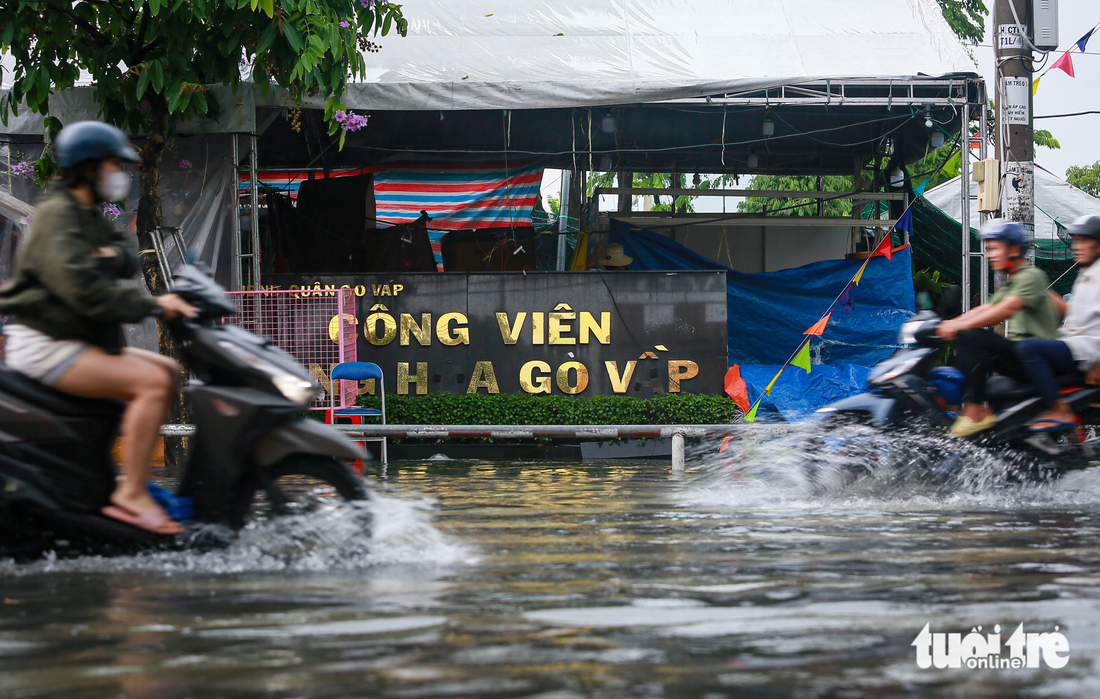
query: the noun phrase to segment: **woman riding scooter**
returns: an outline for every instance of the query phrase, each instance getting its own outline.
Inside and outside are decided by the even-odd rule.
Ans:
[[[1095,264],[1100,255],[1100,216],[1081,216],[1067,229],[1072,238],[1072,248],[1076,263],[1082,267],[1072,288],[1072,300],[1067,305],[1060,297],[1056,301],[1065,316],[1065,322],[1056,340],[1029,339],[1016,344],[1016,354],[1034,386],[1038,388],[1043,404],[1047,411],[1032,424],[1031,430],[1037,432],[1057,431],[1079,424],[1079,418],[1059,396],[1058,374],[1072,374],[1076,372],[1087,372],[1087,383],[1100,385],[1100,269],[1100,265]]]
[[[1056,340],[1061,316],[1048,290],[1049,280],[1045,273],[1032,265],[1024,256],[1031,243],[1021,224],[993,219],[981,231],[986,244],[986,254],[993,271],[1008,273],[1008,280],[994,295],[988,304],[980,306],[954,319],[944,321],[938,326],[937,334],[947,340],[954,340],[957,357],[956,365],[965,376],[964,403],[960,414],[948,434],[954,437],[966,437],[994,426],[996,418],[986,404],[985,384],[989,375],[994,372],[1021,380],[1026,380],[1026,374],[1014,352],[1015,342],[1027,339]],[[1007,323],[1004,337],[987,328],[1002,322]]]
[[[182,530],[151,497],[147,489],[151,456],[159,429],[168,413],[180,367],[172,360],[152,352],[124,346],[121,324],[137,322],[159,310],[167,317],[194,316],[197,310],[173,293],[153,298],[137,288],[119,285],[117,281],[137,273],[137,258],[121,233],[101,215],[101,204],[124,199],[132,188],[123,164],[137,162],[138,154],[121,131],[105,123],[90,121],[74,123],[58,133],[53,152],[62,174],[39,204],[10,281],[0,289],[0,312],[13,316],[5,327],[7,364],[13,369],[64,392],[83,397],[116,399],[129,402],[123,417],[123,430],[126,436],[121,476],[102,514],[158,534],[174,534]]]

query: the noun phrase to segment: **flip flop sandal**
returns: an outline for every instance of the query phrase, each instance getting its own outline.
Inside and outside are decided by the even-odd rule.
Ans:
[[[1080,421],[1066,422],[1053,419],[1043,419],[1035,422],[1029,428],[1029,432],[1055,432],[1079,426]],[[1052,427],[1044,427],[1040,428],[1034,426],[1043,423],[1050,423]]]
[[[115,505],[110,505],[102,508],[101,513],[105,516],[158,535],[172,536],[178,532],[168,529],[173,524],[179,524],[172,520],[158,505],[140,514],[136,514],[129,510]]]

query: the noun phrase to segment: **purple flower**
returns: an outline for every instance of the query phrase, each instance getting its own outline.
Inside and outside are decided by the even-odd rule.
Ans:
[[[34,166],[30,163],[26,161],[22,161],[10,167],[13,174],[27,178],[34,178]]]
[[[339,110],[333,114],[333,119],[346,131],[358,131],[367,125],[367,117],[343,110]]]
[[[339,22],[339,26],[345,28],[347,28],[351,26],[349,21],[343,20]]]
[[[374,7],[376,3],[376,0],[360,0],[362,7],[369,9]]]
[[[185,159],[181,159],[179,166],[180,169],[189,169],[193,167],[192,163]]]
[[[109,203],[104,203],[102,206],[102,212],[104,216],[110,220],[116,219],[121,215],[121,211],[115,204]]]

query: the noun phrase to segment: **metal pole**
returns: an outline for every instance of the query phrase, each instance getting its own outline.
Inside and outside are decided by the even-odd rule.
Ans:
[[[243,290],[241,235],[239,199],[239,156],[238,135],[234,132],[230,137],[231,160],[233,165],[230,198],[232,213],[231,219],[233,228],[232,243],[232,252],[233,260],[231,286],[237,290]]]
[[[962,144],[960,155],[960,171],[962,206],[961,213],[962,268],[961,272],[962,300],[962,313],[970,310],[971,291],[970,268],[971,261],[970,256],[971,249],[970,232],[970,175],[969,152],[969,97],[962,106],[961,114],[962,118],[960,139]]]
[[[982,82],[980,93],[981,105],[979,109],[979,159],[986,160],[988,151],[988,121],[986,112],[988,100],[984,82]],[[989,270],[984,240],[979,239],[980,253],[980,302],[983,306],[989,302]],[[979,230],[983,227],[989,216],[984,213],[979,213]]]
[[[672,471],[674,475],[682,475],[685,467],[684,440],[684,435],[679,432],[672,435]]]
[[[564,170],[562,176],[562,183],[559,207],[559,220],[556,271],[565,271],[566,266],[567,246],[566,235],[568,231],[568,215],[570,210],[571,176],[571,170]]]
[[[250,191],[251,209],[250,213],[251,233],[251,278],[253,289],[259,291],[261,287],[260,264],[259,208],[258,195],[258,174],[257,170],[258,158],[258,138],[254,133],[250,139]]]

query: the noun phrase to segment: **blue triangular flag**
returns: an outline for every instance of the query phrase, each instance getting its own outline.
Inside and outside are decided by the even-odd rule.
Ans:
[[[932,178],[925,179],[925,181],[913,188],[914,194],[918,196],[923,196],[926,190],[926,189]]]
[[[842,295],[838,301],[838,305],[841,309],[841,313],[849,313],[853,311],[855,307],[855,301],[854,297],[855,291],[855,285],[850,285]]]
[[[1088,41],[1091,36],[1095,30],[1095,26],[1094,28],[1090,30],[1076,42],[1076,45],[1081,52],[1084,53]]]
[[[894,229],[900,231],[905,231],[911,233],[913,232],[912,210],[911,206],[895,224]]]

